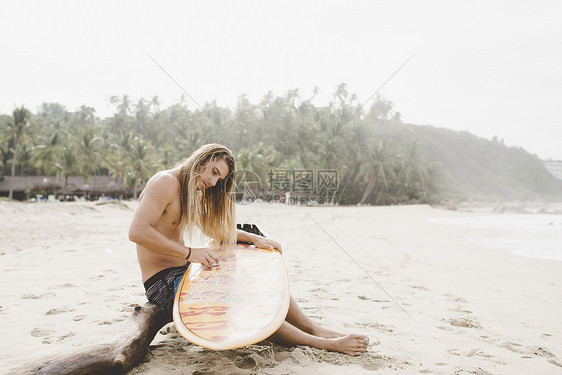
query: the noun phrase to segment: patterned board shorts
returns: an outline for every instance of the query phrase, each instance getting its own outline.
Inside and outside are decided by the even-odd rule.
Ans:
[[[167,268],[160,271],[148,279],[144,284],[147,298],[149,302],[156,304],[162,309],[167,308],[170,321],[172,320],[173,304],[173,300],[181,280],[189,264],[189,263],[184,266],[180,266]]]

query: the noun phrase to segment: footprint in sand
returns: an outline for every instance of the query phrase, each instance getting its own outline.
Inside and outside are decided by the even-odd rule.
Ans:
[[[45,313],[45,315],[55,315],[63,313],[70,312],[74,311],[75,310],[69,307],[62,307],[60,308],[56,308],[52,309]]]
[[[410,288],[416,289],[424,291],[429,291],[429,289],[427,287],[419,285],[409,285]]]
[[[526,353],[526,351],[521,344],[510,342],[504,342],[499,346],[505,348],[515,353],[522,353],[520,354]]]
[[[97,281],[106,277],[105,275],[98,275],[96,276],[92,276],[87,279],[89,281]]]
[[[547,358],[549,362],[557,366],[562,367],[562,361],[561,361],[552,353],[547,349],[541,346],[537,346],[533,347],[529,348],[531,354],[542,357]]]
[[[448,353],[454,355],[458,356],[471,357],[478,356],[480,357],[491,358],[494,356],[493,355],[485,353],[479,348],[476,348],[467,350],[463,349],[452,349],[448,350]]]
[[[273,359],[277,362],[282,362],[290,358],[292,354],[292,351],[289,349],[280,347],[276,349],[276,351],[274,353],[274,357]]]
[[[211,375],[215,374],[215,372],[211,370],[198,369],[193,372],[192,375]]]
[[[50,344],[61,341],[67,338],[71,337],[75,335],[75,333],[70,331],[60,336],[56,337],[49,337],[42,341],[43,344]]]
[[[19,298],[23,299],[38,299],[47,298],[51,298],[56,296],[56,294],[52,293],[45,293],[40,295],[30,294],[25,294]]]
[[[491,373],[479,367],[474,369],[462,369],[457,367],[455,370],[454,375],[492,375]]]
[[[36,337],[47,337],[52,335],[55,331],[51,329],[43,328],[34,328],[31,332],[31,336]]]
[[[374,322],[359,322],[358,325],[365,328],[374,328],[380,331],[387,333],[391,333],[394,331],[394,327],[389,327],[385,325]]]
[[[50,287],[49,289],[55,289],[68,288],[72,288],[77,287],[79,286],[70,283],[67,283],[63,284]]]
[[[449,323],[453,326],[467,328],[481,328],[481,325],[477,322],[471,319],[465,318],[451,318],[453,319],[449,319]]]
[[[323,294],[327,293],[329,292],[325,289],[321,288],[316,288],[308,290],[308,292],[319,292]]]
[[[365,296],[361,295],[356,297],[360,298],[358,299],[369,301],[383,303],[387,303],[391,301],[387,300],[381,300],[373,298],[372,298]]]
[[[467,303],[467,301],[465,298],[453,295],[454,294],[451,294],[447,293],[443,295],[446,297],[448,297],[448,301],[451,301],[461,303]]]
[[[236,359],[234,363],[235,363],[236,367],[243,369],[253,369],[257,368],[257,364],[255,359],[250,356],[246,356],[244,357],[240,357]]]

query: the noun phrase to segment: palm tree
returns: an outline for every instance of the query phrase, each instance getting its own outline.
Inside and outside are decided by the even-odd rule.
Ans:
[[[152,142],[154,142],[156,137],[150,132],[151,128],[151,122],[150,103],[145,100],[146,99],[141,98],[135,106],[134,104],[135,127],[135,131],[137,134],[141,134],[144,138],[148,139]]]
[[[409,190],[413,195],[417,196],[420,192],[423,199],[428,191],[428,164],[424,155],[418,148],[417,142],[412,142],[407,148],[405,153],[400,160],[400,168],[397,177],[397,182],[399,185],[399,189],[398,193],[402,194],[405,190]]]
[[[127,156],[130,170],[129,173],[133,181],[133,191],[134,197],[136,200],[138,186],[147,180],[150,176],[156,164],[154,161],[154,152],[150,143],[139,137],[134,137],[132,144]]]
[[[130,115],[131,111],[131,105],[129,97],[127,95],[123,95],[122,99],[116,96],[112,96],[110,99],[110,103],[115,107],[116,111],[110,119],[106,122],[106,126],[107,126],[110,133],[119,137],[131,130],[134,126],[134,121]]]
[[[101,157],[103,161],[103,166],[107,168],[110,175],[114,178],[116,183],[120,183],[122,188],[123,186],[126,169],[126,163],[123,155],[123,151],[117,144],[111,144],[107,150],[108,152],[104,153]]]
[[[43,142],[35,146],[33,150],[32,162],[40,175],[54,173],[57,169],[56,165],[58,151],[61,146],[61,137],[58,131],[56,130]]]
[[[79,163],[81,172],[86,180],[90,179],[92,175],[97,173],[99,169],[98,165],[100,160],[100,156],[99,151],[102,140],[101,138],[95,135],[95,130],[92,126],[85,129],[78,143],[78,154],[77,158]]]
[[[388,179],[393,177],[393,170],[392,166],[394,159],[392,152],[392,144],[386,141],[379,141],[369,147],[364,159],[363,165],[361,166],[359,176],[368,176],[368,183],[366,188],[360,201],[360,204],[364,204],[367,200],[380,180],[386,188],[388,185]]]
[[[131,104],[130,99],[128,95],[123,95],[122,100],[121,98],[120,104],[117,105],[117,108],[120,113],[124,115],[128,115],[131,111]],[[112,100],[113,102],[113,97]]]
[[[379,94],[377,94],[375,101],[370,108],[368,115],[369,118],[375,122],[381,120],[386,120],[390,119],[393,114],[392,112],[393,104],[392,102],[385,99]],[[394,115],[395,119],[401,118],[399,112],[397,118],[395,113]]]
[[[76,114],[78,117],[82,126],[85,126],[89,124],[93,124],[95,121],[95,110],[94,108],[83,105],[82,105],[79,110]]]
[[[248,196],[250,192],[255,197],[260,197],[261,192],[264,190],[266,181],[266,171],[273,161],[275,157],[275,151],[268,147],[266,147],[261,143],[251,149],[247,148],[240,151],[236,154],[237,168],[237,180],[236,184],[239,189],[242,188],[244,197]]]
[[[158,96],[154,96],[150,102],[151,107],[152,105],[152,110],[155,114],[159,112],[160,112],[160,101]]]
[[[341,201],[349,184],[356,179],[357,175],[361,166],[365,161],[365,152],[367,154],[372,141],[372,132],[365,122],[361,121],[356,124],[350,124],[349,132],[346,132],[346,136],[347,154],[345,158],[345,164],[343,165],[344,173],[341,180],[346,182],[339,193],[338,201],[343,202]],[[353,191],[344,198],[345,201],[354,195]]]
[[[77,166],[77,161],[75,149],[72,145],[66,143],[58,150],[58,160],[55,165],[65,180],[65,186],[69,185],[68,184],[68,177],[74,173],[76,173],[78,169]]]
[[[33,155],[33,148],[29,143],[25,142],[21,144],[18,155],[18,159],[20,171],[19,175],[25,175],[29,173],[29,168],[32,163],[31,163]]]
[[[22,106],[13,110],[13,119],[8,124],[13,138],[14,146],[11,170],[11,177],[9,185],[9,199],[13,199],[13,182],[15,174],[15,168],[21,143],[26,140],[31,124],[30,120],[31,116],[31,112]]]
[[[0,181],[4,174],[3,166],[7,164],[9,158],[10,142],[11,138],[12,140],[12,135],[8,124],[10,120],[8,115],[0,115],[0,176]]]

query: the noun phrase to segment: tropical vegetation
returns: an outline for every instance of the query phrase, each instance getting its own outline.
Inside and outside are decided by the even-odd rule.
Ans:
[[[11,114],[0,115],[0,179],[20,175],[51,175],[67,181],[69,176],[81,175],[87,180],[98,175],[112,176],[116,183],[133,189],[135,196],[152,174],[163,168],[169,168],[206,142],[226,144],[235,154],[239,169],[238,182],[240,189],[256,198],[269,199],[274,196],[306,197],[306,202],[322,200],[344,204],[393,204],[419,202],[430,203],[452,198],[493,198],[502,194],[508,198],[528,198],[536,196],[560,196],[560,183],[549,176],[538,158],[521,149],[507,147],[500,142],[481,139],[468,134],[430,127],[405,124],[391,102],[380,96],[365,106],[341,84],[337,88],[329,105],[323,107],[315,105],[315,96],[303,100],[296,89],[278,97],[269,92],[257,103],[251,103],[245,95],[240,96],[235,108],[222,107],[213,102],[198,107],[183,98],[180,102],[162,109],[158,97],[133,101],[126,95],[110,99],[114,114],[105,118],[97,117],[94,109],[85,105],[72,112],[59,103],[45,103],[33,113],[23,106],[15,108]],[[336,178],[331,185],[322,185],[319,176],[326,171],[332,171]],[[281,187],[272,181],[282,170],[288,182]],[[307,182],[309,189],[301,189]]]

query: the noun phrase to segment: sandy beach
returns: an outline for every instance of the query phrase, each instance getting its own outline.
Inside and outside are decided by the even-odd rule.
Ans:
[[[520,256],[479,243],[473,239],[510,236],[506,229],[444,224],[443,220],[502,215],[489,212],[461,212],[423,206],[369,207],[302,207],[254,203],[237,207],[238,222],[256,223],[264,233],[282,244],[293,296],[312,319],[331,329],[365,334],[370,337],[371,345],[366,353],[356,358],[307,347],[285,348],[264,342],[236,350],[215,352],[192,345],[177,334],[171,323],[156,336],[145,359],[130,374],[140,375],[199,374],[462,374],[562,374],[562,262]],[[127,229],[137,203],[30,203],[0,202],[0,322],[0,372],[43,357],[68,352],[87,345],[109,341],[121,332],[122,325],[135,307],[146,302],[134,246],[127,238]]]

